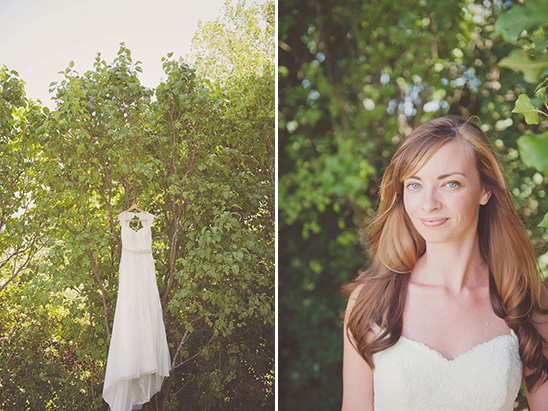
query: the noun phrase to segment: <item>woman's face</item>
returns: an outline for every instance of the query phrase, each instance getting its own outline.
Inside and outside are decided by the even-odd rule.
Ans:
[[[474,153],[468,143],[461,140],[453,140],[440,147],[417,173],[404,181],[403,193],[404,207],[415,227],[427,243],[461,243],[465,241],[473,241],[477,233],[477,228],[480,206],[487,203],[491,193],[481,184]]]

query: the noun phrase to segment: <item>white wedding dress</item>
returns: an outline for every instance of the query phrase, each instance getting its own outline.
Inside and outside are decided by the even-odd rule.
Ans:
[[[422,343],[410,340],[402,336],[394,346],[373,355],[374,367],[374,411],[512,411],[522,380],[522,365],[519,354],[519,343],[516,335],[512,330],[511,334],[503,335],[481,344],[452,360],[446,359],[438,352]]]
[[[118,217],[121,225],[122,252],[119,270],[119,289],[107,362],[103,393],[103,397],[113,411],[130,411],[134,405],[147,403],[153,395],[160,391],[164,378],[169,375],[170,365],[170,357],[163,320],[162,311],[156,280],[154,263],[151,247],[151,226],[155,216],[149,213],[123,213]],[[142,221],[142,227],[137,231],[130,227],[129,222],[136,214]]]

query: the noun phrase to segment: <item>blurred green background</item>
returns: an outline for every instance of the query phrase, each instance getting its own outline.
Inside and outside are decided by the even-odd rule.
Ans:
[[[500,155],[515,202],[537,250],[543,279],[548,259],[545,215],[547,211],[548,139],[546,115],[546,78],[548,63],[546,27],[548,12],[540,0],[522,2],[502,1],[372,0],[318,1],[279,0],[279,406],[281,410],[340,410],[342,389],[342,312],[346,302],[337,294],[340,286],[357,275],[358,270],[367,266],[367,245],[363,230],[372,219],[378,203],[377,190],[383,171],[402,138],[421,122],[444,115],[476,116]],[[527,409],[526,401],[521,394],[517,409]]]

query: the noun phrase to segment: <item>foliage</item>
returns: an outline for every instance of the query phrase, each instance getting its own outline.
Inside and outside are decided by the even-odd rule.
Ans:
[[[536,85],[533,100],[525,93],[519,95],[513,112],[523,114],[527,125],[538,125],[540,121],[539,114],[547,117],[548,99],[546,93],[548,77],[548,54],[546,50],[548,46],[548,38],[546,31],[548,12],[544,4],[538,0],[531,0],[523,5],[516,5],[501,14],[494,27],[498,27],[504,39],[514,44],[516,48],[509,55],[500,61],[499,66],[523,72],[525,81]],[[548,157],[548,148],[545,133],[533,137],[530,133],[519,139],[520,153],[525,163],[538,169],[548,176],[548,169],[545,158]],[[546,120],[541,126],[540,131],[546,127]]]
[[[56,309],[49,311],[44,309],[48,297],[42,293],[39,299],[31,301],[32,291],[27,288],[29,279],[38,274],[35,261],[39,259],[48,240],[45,234],[47,219],[35,205],[35,198],[47,194],[38,176],[44,162],[39,149],[39,131],[48,111],[26,98],[23,81],[18,78],[18,74],[2,66],[0,70],[0,145],[2,154],[0,158],[0,182],[2,189],[0,196],[0,272],[2,280],[0,287],[0,303],[3,308],[0,315],[0,371],[2,375],[0,379],[0,408],[5,409],[18,409],[45,408],[44,397],[53,398],[67,376],[66,369],[71,366],[72,347],[68,344],[69,338],[63,343],[56,325],[64,311]],[[70,385],[64,388],[69,396],[77,394]],[[53,374],[58,378],[48,379]]]
[[[235,5],[226,3],[221,16],[214,21],[204,22],[199,22],[199,29],[194,36],[191,57],[193,66],[200,75],[225,83],[238,77],[262,76],[264,70],[273,70],[275,59],[274,42],[273,42],[275,26],[275,6],[273,1],[247,6],[245,1],[238,0]]]
[[[511,120],[516,94],[530,92],[530,87],[516,72],[499,68],[498,63],[511,52],[511,47],[496,36],[495,21],[502,8],[498,2],[380,1],[308,2],[284,0],[279,2],[279,143],[280,147],[279,194],[280,219],[279,230],[279,359],[280,409],[334,409],[340,407],[341,393],[342,325],[339,316],[346,304],[336,294],[340,285],[356,276],[358,270],[368,264],[364,231],[374,215],[377,202],[377,189],[383,171],[402,138],[418,123],[445,114],[479,117],[482,128],[491,138],[502,160],[519,209],[541,255],[547,250],[545,229],[535,227],[547,209],[544,176],[520,162],[516,137],[523,127]]]
[[[528,125],[538,125],[535,131],[526,133],[518,139],[519,152],[522,159],[525,164],[540,171],[544,176],[548,176],[548,139],[547,122],[548,97],[546,91],[548,87],[548,37],[546,30],[548,19],[548,11],[543,3],[538,0],[530,0],[526,3],[515,5],[500,14],[495,23],[495,32],[514,45],[515,49],[511,51],[509,56],[500,61],[499,66],[522,72],[526,81],[535,85],[534,96],[532,100],[525,92],[519,95],[514,108],[513,113],[523,114],[525,121]],[[539,225],[548,229],[548,213]],[[548,260],[548,254],[544,254],[540,259],[544,261]],[[541,123],[540,114],[545,117]]]
[[[1,124],[14,130],[10,145],[33,142],[27,151],[19,150],[18,157],[2,163],[2,176],[15,169],[30,175],[24,198],[27,214],[17,214],[6,208],[7,215],[29,233],[37,233],[32,224],[42,226],[27,265],[8,285],[8,269],[0,271],[3,287],[0,296],[3,306],[0,339],[1,348],[0,409],[104,409],[101,392],[117,293],[117,270],[122,245],[115,216],[135,202],[157,216],[153,228],[153,252],[173,368],[160,393],[144,409],[232,409],[272,409],[274,401],[274,280],[273,61],[255,59],[246,62],[260,74],[225,73],[226,84],[205,78],[182,60],[162,59],[166,80],[153,90],[140,85],[140,61],[133,62],[130,51],[122,44],[115,60],[108,64],[98,54],[92,69],[80,75],[71,64],[62,74],[62,80],[51,84],[57,107],[51,112],[25,99],[22,82],[4,69],[3,90]],[[33,240],[6,228],[11,237],[2,242],[2,259],[15,247]],[[16,204],[20,188],[16,184],[2,196]],[[222,73],[222,66],[210,61],[212,71]],[[257,18],[247,28],[252,32],[261,21]],[[215,34],[203,31],[201,39]],[[199,53],[208,54],[206,46]]]
[[[0,292],[28,267],[29,261],[39,248],[39,240],[44,224],[32,207],[31,193],[40,192],[41,188],[35,177],[41,161],[36,152],[37,142],[36,131],[45,116],[41,106],[27,100],[24,91],[24,84],[15,71],[10,71],[4,66],[0,66],[0,149],[2,154],[0,158],[0,185],[3,189],[0,194],[0,269],[11,273],[8,279],[0,287]]]

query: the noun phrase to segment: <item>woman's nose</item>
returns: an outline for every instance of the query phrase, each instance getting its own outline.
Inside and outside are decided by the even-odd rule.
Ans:
[[[441,208],[441,204],[439,200],[437,190],[433,189],[429,189],[431,190],[424,190],[424,197],[422,203],[422,207],[423,211],[430,212],[435,210]]]

